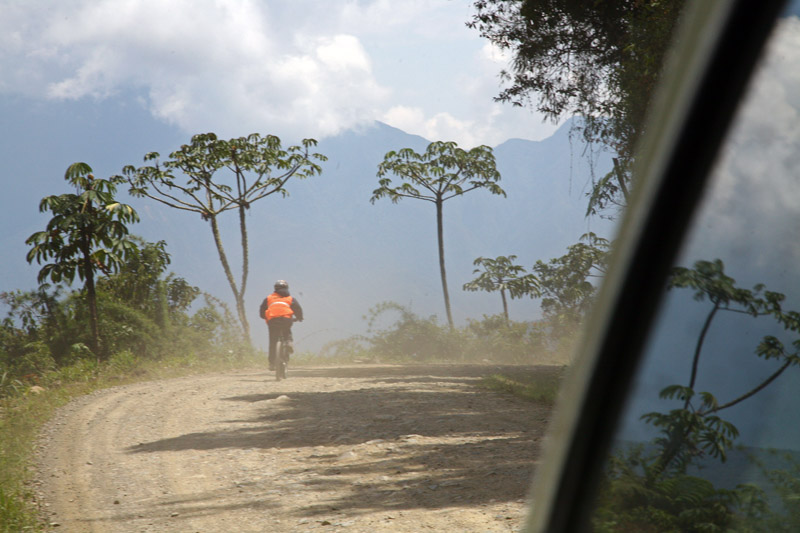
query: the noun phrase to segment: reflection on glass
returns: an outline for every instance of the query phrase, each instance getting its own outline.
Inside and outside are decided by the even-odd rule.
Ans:
[[[640,372],[617,435],[615,450],[607,464],[605,487],[600,492],[593,520],[596,531],[800,531],[800,348],[800,245],[796,236],[800,225],[800,116],[800,19],[792,15],[780,20],[713,175],[709,190],[668,284],[666,296],[650,338]]]

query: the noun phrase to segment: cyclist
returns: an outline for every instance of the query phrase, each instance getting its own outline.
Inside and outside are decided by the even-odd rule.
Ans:
[[[303,313],[302,308],[296,298],[292,297],[289,292],[288,282],[279,279],[274,285],[274,292],[265,298],[260,307],[260,315],[267,323],[269,334],[269,370],[275,370],[275,359],[276,343],[284,331],[288,341],[289,353],[293,352],[291,328],[294,316],[298,322],[303,320]]]

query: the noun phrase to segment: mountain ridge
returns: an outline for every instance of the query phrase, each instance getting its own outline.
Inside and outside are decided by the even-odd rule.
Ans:
[[[436,243],[435,212],[428,203],[406,199],[395,205],[385,198],[370,204],[371,193],[377,186],[376,168],[388,151],[409,147],[422,152],[430,141],[376,121],[374,125],[320,140],[314,151],[327,155],[321,176],[287,182],[288,199],[269,198],[253,205],[247,216],[250,239],[250,272],[246,302],[255,342],[262,346],[266,341],[266,328],[259,328],[255,311],[276,278],[288,279],[309,319],[297,328],[301,349],[318,349],[326,342],[364,332],[363,314],[381,301],[396,301],[422,316],[444,316]],[[584,219],[585,198],[570,182],[588,182],[592,169],[569,134],[569,122],[549,138],[538,142],[512,138],[493,149],[507,199],[477,190],[446,202],[444,210],[445,252],[453,311],[457,323],[502,311],[497,294],[465,293],[460,286],[474,277],[472,262],[477,256],[518,255],[518,263],[529,269],[535,260],[559,256],[590,227],[612,225]],[[132,139],[130,133],[120,132],[105,142],[96,136],[82,146],[74,139],[63,143],[71,128],[113,128],[103,117],[116,122],[132,110],[112,110],[106,116],[99,111],[87,117],[72,116],[76,123],[41,130],[41,142],[53,144],[54,159],[37,163],[37,177],[6,208],[3,216],[14,220],[4,245],[9,255],[3,270],[3,290],[34,288],[38,266],[26,264],[24,238],[45,226],[48,217],[35,211],[40,197],[67,192],[63,178],[66,154],[89,163],[99,175],[118,173],[127,164],[139,165],[145,152],[171,153],[190,138],[171,127],[152,121],[150,139]],[[136,208],[143,221],[131,226],[131,232],[151,242],[165,240],[172,258],[171,271],[231,305],[230,293],[207,225],[195,214],[184,213],[122,192],[119,198]],[[236,217],[222,217],[223,240],[236,278],[240,277],[241,261]],[[538,304],[530,300],[516,300],[510,303],[511,319],[526,320],[538,317]],[[15,141],[12,131],[3,135],[5,155],[13,153]],[[14,120],[25,120],[26,110],[8,110]],[[15,161],[10,172],[25,173],[25,165]],[[594,170],[600,173],[608,161],[596,160]]]

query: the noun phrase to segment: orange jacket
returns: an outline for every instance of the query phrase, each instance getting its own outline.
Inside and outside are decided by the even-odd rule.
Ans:
[[[272,293],[267,298],[267,306],[264,317],[267,322],[276,317],[292,317],[295,312],[292,308],[293,298],[292,296],[287,296],[283,297],[276,293]]]

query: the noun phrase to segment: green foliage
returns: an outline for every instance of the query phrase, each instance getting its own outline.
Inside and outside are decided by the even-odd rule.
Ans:
[[[772,457],[780,460],[782,468],[767,468],[761,458],[751,458],[767,478],[772,490],[779,500],[779,509],[774,512],[760,501],[756,502],[744,523],[751,527],[745,531],[795,532],[800,530],[800,463],[794,455],[773,450],[769,452]]]
[[[610,251],[611,242],[590,232],[581,236],[581,242],[569,246],[565,255],[552,259],[547,264],[540,260],[533,267],[534,274],[538,280],[538,296],[542,296],[542,308],[544,316],[559,330],[565,332],[574,331],[586,315],[593,304],[597,289],[590,279],[604,276]]]
[[[246,213],[254,202],[276,193],[284,197],[289,194],[285,186],[290,177],[301,179],[319,174],[322,168],[315,161],[325,161],[327,157],[310,151],[317,143],[312,139],[304,139],[301,146],[282,147],[280,139],[272,135],[262,136],[258,134],[226,140],[219,139],[214,133],[193,135],[190,143],[171,153],[168,159],[162,163],[159,154],[154,152],[145,155],[144,160],[147,164],[139,168],[129,165],[123,168],[124,179],[130,184],[130,193],[135,196],[147,197],[175,209],[196,213],[209,224],[223,269],[235,300],[238,316],[246,342],[249,343],[249,325],[244,307],[244,299],[249,271],[249,255]],[[217,219],[223,212],[237,210],[241,237],[242,267],[240,280],[236,280],[224,249]]]
[[[108,294],[128,303],[131,307],[152,313],[156,298],[158,281],[164,273],[170,262],[170,257],[166,250],[166,243],[162,241],[155,243],[149,243],[138,237],[134,236],[130,239],[137,244],[137,251],[129,255],[121,265],[116,276],[98,280],[98,288]]]
[[[542,322],[519,322],[506,320],[503,315],[484,315],[481,320],[468,320],[467,327],[460,331],[463,338],[463,359],[473,361],[491,361],[524,364],[535,362],[543,362],[562,359],[557,353],[560,343],[551,337]]]
[[[523,266],[513,264],[517,255],[501,256],[494,259],[479,257],[475,259],[473,265],[482,267],[482,269],[474,269],[473,274],[480,274],[475,279],[463,285],[463,289],[467,291],[475,291],[482,290],[488,292],[500,291],[505,319],[509,321],[508,307],[506,297],[506,290],[512,299],[528,295],[538,295],[539,281],[532,275],[526,274]]]
[[[340,360],[399,362],[489,362],[521,364],[565,362],[560,342],[550,337],[548,330],[539,323],[506,321],[503,315],[484,316],[482,320],[470,320],[465,328],[451,328],[439,323],[435,316],[420,317],[403,306],[393,302],[383,302],[368,310],[368,315],[364,317],[368,324],[368,334],[333,342],[323,348],[323,353],[328,357]]]
[[[402,306],[393,302],[383,302],[368,310],[368,330],[371,335],[367,340],[370,346],[369,351],[376,356],[384,360],[411,360],[416,361],[457,360],[461,357],[460,340],[457,334],[448,328],[440,325],[434,316],[423,319]],[[389,329],[377,329],[378,322],[386,313],[395,312],[400,316]]]
[[[18,395],[24,391],[25,385],[22,381],[13,377],[10,369],[6,368],[4,364],[0,364],[0,398],[7,396]]]
[[[456,142],[437,141],[430,143],[424,153],[420,154],[409,148],[388,152],[378,168],[379,188],[373,191],[372,202],[383,197],[388,197],[394,204],[404,197],[440,203],[475,189],[482,188],[489,190],[493,194],[506,195],[498,183],[501,179],[491,148],[487,146],[478,146],[467,151],[458,147]],[[392,182],[390,174],[398,176],[404,181],[396,187]]]
[[[657,464],[659,468],[679,474],[683,473],[699,457],[710,457],[726,461],[727,450],[731,448],[734,440],[739,434],[738,429],[733,424],[703,410],[715,405],[717,401],[707,392],[702,408],[697,411],[683,408],[670,410],[666,413],[653,412],[643,415],[642,419],[660,430],[661,436],[654,440],[659,449]]]
[[[26,346],[33,342],[43,342],[47,344],[50,354],[58,364],[65,364],[68,360],[71,345],[79,338],[84,342],[90,342],[87,333],[89,329],[85,323],[79,325],[74,318],[74,309],[76,305],[85,305],[85,300],[70,295],[65,299],[62,286],[51,287],[43,283],[36,291],[23,292],[18,290],[8,293],[0,293],[0,299],[10,310],[0,329],[0,345],[8,360],[19,360],[27,350]]]
[[[52,263],[45,264],[39,272],[39,283],[49,279],[55,283],[65,282],[70,284],[77,275],[80,280],[92,279],[97,271],[107,273],[116,270],[135,246],[127,237],[128,231],[127,224],[138,222],[138,215],[130,206],[117,202],[114,197],[119,179],[106,180],[94,178],[90,167],[84,163],[75,163],[66,170],[65,179],[80,192],[44,197],[40,204],[40,211],[54,213],[44,231],[34,233],[25,242],[32,247],[27,256],[27,261],[40,263],[53,259]]]
[[[119,373],[123,375],[133,373],[138,368],[140,361],[138,357],[128,349],[123,351],[115,352],[108,361],[108,366],[111,371]]]
[[[33,505],[34,495],[29,483],[32,470],[29,466],[32,452],[35,446],[39,425],[45,421],[52,410],[51,397],[45,398],[33,395],[15,395],[12,401],[8,400],[8,395],[0,395],[0,533],[18,533],[24,531],[39,531],[41,527],[37,520],[37,514]]]
[[[100,325],[110,354],[130,350],[142,357],[147,357],[152,352],[158,353],[161,343],[160,336],[162,332],[155,321],[153,315],[149,316],[143,312],[120,301],[112,298],[104,292],[100,294],[99,308],[102,312]]]
[[[663,388],[660,398],[678,402],[679,406],[668,411],[646,413],[641,419],[659,430],[659,436],[652,442],[652,453],[645,455],[640,448],[634,452],[620,452],[608,463],[606,485],[601,491],[594,517],[596,530],[603,531],[787,531],[785,523],[798,524],[796,500],[800,490],[796,471],[771,471],[770,478],[783,499],[787,514],[771,511],[762,490],[751,485],[740,486],[731,492],[716,488],[707,480],[686,474],[690,466],[701,466],[700,458],[717,459],[724,462],[739,433],[735,426],[721,417],[720,412],[746,400],[765,388],[790,367],[800,365],[800,340],[793,340],[791,350],[774,336],[767,335],[755,346],[754,353],[759,358],[777,360],[779,366],[771,375],[724,403],[719,402],[713,393],[694,389],[706,336],[714,321],[724,312],[771,320],[784,329],[786,335],[797,339],[800,329],[799,314],[782,308],[783,294],[768,291],[761,283],[750,290],[737,287],[734,279],[726,275],[722,261],[697,261],[693,268],[675,267],[668,284],[669,289],[691,289],[695,300],[710,306],[699,332],[686,385],[676,384]]]
[[[27,496],[25,490],[9,490],[9,485],[4,486],[0,486],[0,517],[4,518],[0,522],[0,532],[5,533],[16,533],[27,530],[33,531],[36,526],[36,520],[27,512],[28,510],[24,503]]]
[[[631,164],[635,145],[645,127],[645,115],[660,77],[665,57],[685,0],[597,0],[590,2],[567,0],[474,0],[476,13],[468,24],[501,49],[512,52],[512,70],[500,74],[509,85],[496,99],[519,106],[530,105],[554,121],[564,117],[583,117],[582,132],[585,139],[609,147],[616,156],[613,171],[593,185],[588,213],[598,213],[627,203]]]
[[[694,291],[694,299],[699,302],[709,302],[711,306],[698,336],[687,386],[672,385],[661,392],[663,398],[677,398],[683,406],[668,413],[647,413],[644,420],[661,429],[663,435],[657,442],[662,449],[657,463],[665,470],[674,469],[681,473],[695,456],[708,455],[725,460],[725,451],[738,434],[735,427],[717,416],[718,412],[743,402],[765,388],[791,366],[800,365],[800,339],[793,341],[791,350],[771,334],[764,337],[754,349],[755,355],[764,359],[776,359],[781,363],[780,367],[768,377],[741,394],[721,405],[711,392],[695,393],[695,386],[706,337],[714,319],[721,313],[732,313],[754,317],[770,317],[788,333],[797,337],[800,332],[800,313],[782,310],[783,294],[767,291],[762,283],[750,290],[737,287],[734,279],[724,274],[724,263],[718,259],[714,261],[697,261],[693,269],[678,267],[673,270],[668,286],[672,289],[688,288]]]
[[[71,285],[76,275],[83,282],[89,315],[91,337],[89,343],[92,349],[98,356],[102,355],[96,303],[95,280],[98,273],[108,274],[117,271],[125,259],[136,250],[136,246],[128,237],[128,224],[138,222],[138,215],[130,206],[117,202],[114,197],[120,178],[112,178],[108,180],[97,179],[93,176],[91,167],[84,163],[74,163],[66,170],[65,179],[79,192],[43,198],[40,204],[40,212],[50,211],[54,214],[44,230],[33,234],[25,242],[32,247],[27,254],[27,261],[41,263],[52,259],[39,270],[38,279],[40,283],[48,279],[55,283],[65,282]]]
[[[379,187],[372,192],[371,203],[381,198],[388,197],[394,204],[404,197],[431,202],[435,205],[437,217],[437,231],[439,262],[445,308],[450,329],[454,327],[450,304],[445,265],[443,233],[443,202],[476,189],[486,189],[493,194],[506,196],[505,191],[498,185],[502,175],[497,171],[493,151],[487,146],[478,146],[467,151],[458,147],[455,142],[431,142],[424,153],[420,154],[409,148],[402,149],[398,152],[390,151],[378,167]],[[391,175],[399,177],[402,183],[398,185],[392,182]]]
[[[113,363],[112,368],[128,369],[127,363],[156,360],[180,354],[188,361],[213,358],[222,351],[240,358],[249,352],[230,313],[219,300],[207,296],[205,304],[190,315],[189,310],[200,291],[181,278],[165,273],[168,257],[163,243],[152,244],[137,239],[138,246],[119,267],[118,272],[98,280],[97,289],[98,328],[102,335],[104,347]],[[25,385],[37,383],[45,385],[62,379],[71,382],[94,379],[98,367],[96,354],[90,349],[89,314],[86,300],[77,293],[66,293],[61,286],[52,287],[43,284],[37,291],[1,293],[0,299],[10,310],[0,325],[0,375],[4,375],[0,395],[21,393]]]
[[[320,350],[318,355],[320,360],[331,362],[373,362],[376,356],[368,350],[367,345],[366,338],[362,336],[354,336],[343,339],[339,339],[326,343]]]
[[[652,475],[650,462],[643,453],[642,446],[619,451],[609,459],[605,483],[598,492],[599,496],[595,512],[592,518],[593,530],[599,533],[619,533],[632,531],[673,532],[677,533],[692,532],[728,531],[737,519],[737,511],[745,493],[749,493],[749,489],[741,487],[734,490],[718,489],[709,481],[700,477],[683,474],[662,478]]]
[[[60,385],[66,383],[73,383],[90,382],[96,379],[101,367],[100,363],[95,358],[79,358],[70,364],[60,367],[56,371],[46,374],[43,380],[45,384],[56,385]]]
[[[30,343],[25,346],[25,351],[17,361],[15,370],[19,376],[39,376],[55,368],[55,362],[47,345],[40,341],[36,341]]]

